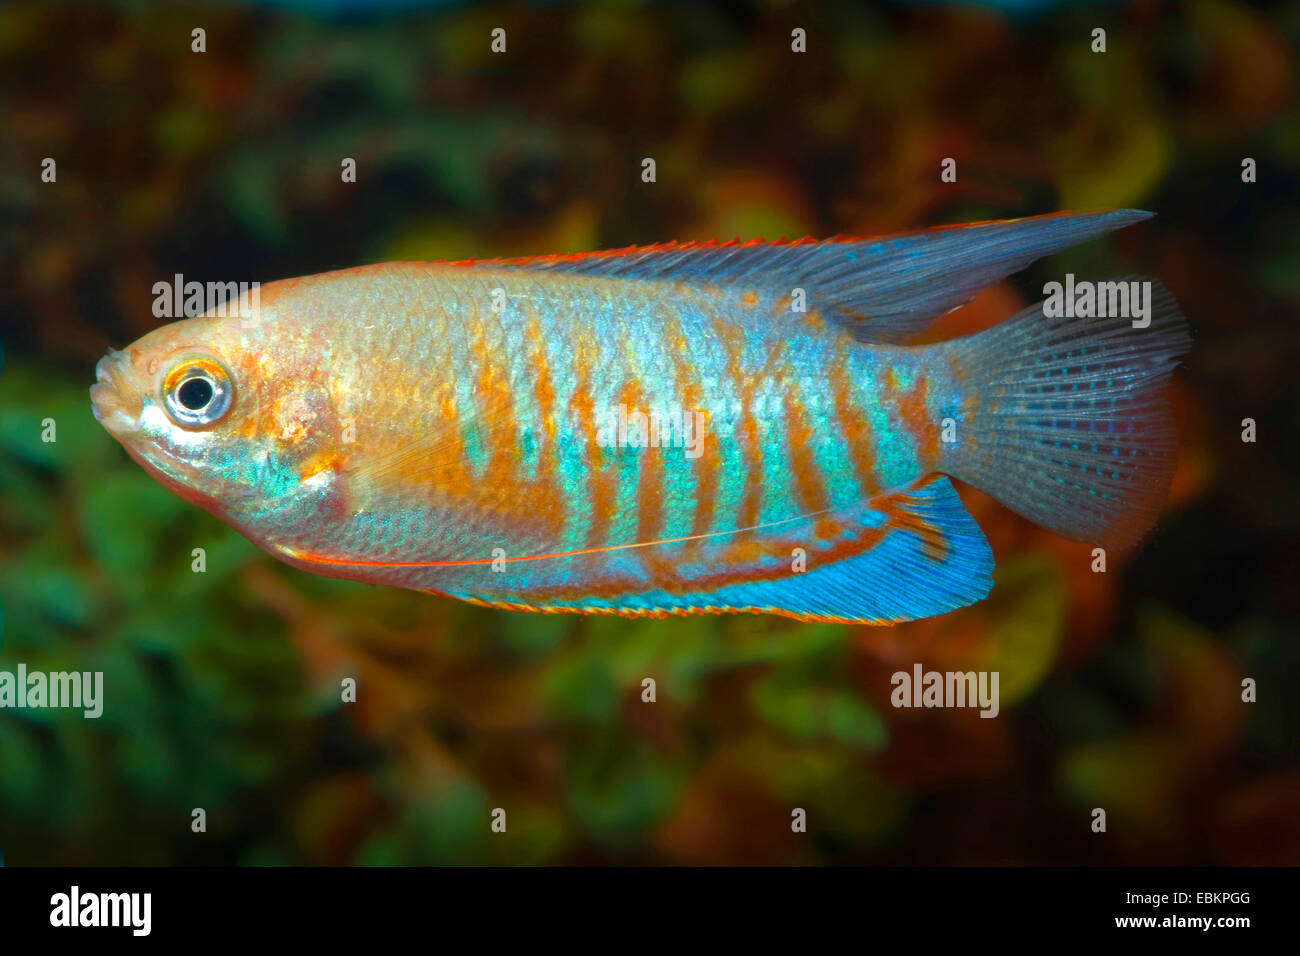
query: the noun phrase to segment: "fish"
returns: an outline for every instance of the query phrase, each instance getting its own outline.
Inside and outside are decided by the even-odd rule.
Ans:
[[[874,238],[683,242],[527,258],[375,264],[266,284],[254,313],[234,317],[216,309],[160,327],[99,361],[90,394],[94,416],[157,482],[228,523],[269,554],[303,571],[438,594],[507,610],[662,617],[679,614],[768,613],[801,620],[885,625],[943,614],[983,599],[993,586],[994,555],[952,482],[967,483],[1050,532],[1108,549],[1133,548],[1151,531],[1168,494],[1177,446],[1167,393],[1169,377],[1192,342],[1177,302],[1158,280],[1128,277],[1152,290],[1142,322],[1033,305],[992,328],[946,341],[914,344],[935,320],[1032,261],[1150,217],[1140,210],[1106,210],[944,226]]]

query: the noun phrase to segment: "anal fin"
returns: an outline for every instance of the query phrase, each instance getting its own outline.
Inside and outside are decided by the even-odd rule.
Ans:
[[[982,599],[992,587],[993,558],[986,539],[945,476],[933,476],[905,489],[883,494],[852,508],[805,519],[763,540],[763,558],[747,569],[722,570],[728,546],[719,541],[718,550],[702,560],[685,544],[659,545],[653,561],[637,560],[633,549],[608,556],[622,567],[618,583],[593,575],[586,586],[582,566],[556,567],[529,580],[540,568],[519,568],[508,596],[452,587],[446,590],[460,599],[517,610],[661,617],[678,614],[764,612],[805,620],[871,624],[889,624],[941,614]],[[717,569],[692,586],[690,577],[669,582],[650,572],[637,581],[631,563],[648,568],[674,561]],[[808,546],[807,569],[801,573],[790,569],[791,546]],[[839,529],[834,542],[816,541],[820,529],[829,525]]]
[[[758,581],[724,587],[710,597],[712,604],[730,609],[759,609],[804,619],[849,621],[873,624],[889,624],[941,614],[981,600],[992,587],[993,558],[986,539],[946,478],[939,477],[893,497],[889,505],[889,527],[873,547],[831,564],[809,567],[806,572],[775,580]],[[874,510],[870,502],[862,510],[868,521]]]

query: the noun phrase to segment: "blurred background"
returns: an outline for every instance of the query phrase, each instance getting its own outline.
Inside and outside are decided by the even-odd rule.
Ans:
[[[0,842],[8,864],[675,864],[1300,863],[1300,485],[1295,481],[1300,411],[1300,116],[1294,91],[1300,3],[1275,4],[1267,14],[1235,0],[1124,4],[588,3],[79,3],[43,0],[0,6],[0,315],[5,353],[0,386],[0,669],[103,670],[107,702],[97,722],[76,711],[0,711]],[[943,336],[995,324],[1067,270],[1091,279],[1136,270],[1160,276],[1181,300],[1197,342],[1173,389],[1183,449],[1167,514],[1143,547],[1092,574],[1090,546],[1062,541],[963,488],[998,557],[991,599],[943,617],[885,629],[809,625],[768,617],[633,621],[514,614],[295,572],[153,482],[92,419],[87,393],[98,357],[154,328],[152,284],[161,280],[263,281],[386,260],[556,253],[676,239],[858,234],[1071,209],[1132,206],[1157,211],[1157,219],[1038,264],[944,320]],[[919,662],[929,670],[1000,670],[1002,714],[891,708],[889,675]],[[359,702],[340,704],[340,679],[357,677]],[[489,832],[494,807],[508,811],[508,836]],[[1091,808],[1107,808],[1108,832],[1091,832]],[[641,703],[642,678],[658,680],[658,702]],[[808,833],[790,831],[793,807],[807,809]],[[342,157],[357,159],[357,182],[340,182]],[[207,549],[207,573],[191,572],[191,548]],[[57,183],[40,181],[42,158],[57,159]],[[642,158],[657,159],[657,183],[641,182]],[[957,159],[957,182],[939,181],[944,157]],[[1244,677],[1258,681],[1258,703],[1241,702]],[[506,29],[507,53],[489,51],[493,28]],[[207,833],[190,832],[192,809],[206,809]],[[1242,443],[1242,419],[1256,419],[1258,442]],[[206,29],[206,53],[190,52],[194,27]],[[806,30],[807,53],[791,52],[792,29]],[[56,419],[57,442],[40,441],[43,419]],[[1107,30],[1105,54],[1091,52],[1096,27]],[[1242,182],[1244,158],[1256,160],[1257,182]]]

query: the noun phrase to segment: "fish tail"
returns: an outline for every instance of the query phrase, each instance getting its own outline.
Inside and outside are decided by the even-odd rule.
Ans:
[[[1190,345],[1189,331],[1173,297],[1158,281],[1130,275],[1119,282],[1145,282],[1147,309],[1137,328],[1131,318],[1048,317],[1041,302],[986,332],[945,343],[971,409],[957,420],[956,440],[943,449],[940,469],[979,488],[1028,519],[1063,536],[1117,549],[1133,545],[1152,527],[1166,499],[1174,470],[1176,443],[1166,386],[1171,372]]]

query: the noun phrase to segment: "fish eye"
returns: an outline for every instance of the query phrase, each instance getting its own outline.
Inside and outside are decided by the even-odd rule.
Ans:
[[[171,369],[164,378],[162,392],[167,414],[179,425],[189,428],[207,427],[218,422],[231,407],[233,396],[233,384],[229,376],[219,364],[209,359],[185,359]]]

